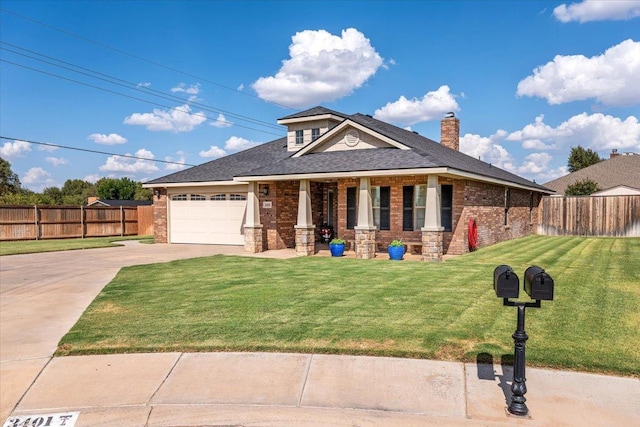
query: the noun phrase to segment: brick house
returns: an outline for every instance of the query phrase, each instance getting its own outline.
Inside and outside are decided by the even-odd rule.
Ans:
[[[535,233],[540,198],[552,190],[459,152],[459,121],[451,112],[441,121],[441,143],[362,114],[347,115],[320,106],[279,119],[278,123],[287,126],[287,136],[244,151],[150,181],[144,186],[155,191],[155,241],[167,243],[199,243],[244,245],[245,250],[255,253],[274,249],[295,248],[298,255],[312,255],[320,238],[320,225],[333,226],[334,234],[355,244],[356,258],[374,258],[377,244],[387,245],[392,239],[401,239],[422,253],[423,260],[440,260],[444,254],[461,254],[469,251],[469,222],[474,222],[479,247]]]

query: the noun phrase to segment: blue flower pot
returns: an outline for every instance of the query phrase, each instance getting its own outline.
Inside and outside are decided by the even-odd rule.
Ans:
[[[388,249],[389,258],[392,260],[402,260],[405,252],[405,250],[404,246],[389,246]]]
[[[344,251],[345,247],[345,244],[329,244],[330,251],[332,256],[335,257],[339,257],[343,256]]]

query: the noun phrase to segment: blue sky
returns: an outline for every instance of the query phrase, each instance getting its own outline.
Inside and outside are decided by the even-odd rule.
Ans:
[[[607,159],[611,150],[640,153],[640,1],[411,1],[325,2],[117,1],[2,1],[0,15],[0,112],[0,156],[11,162],[24,187],[37,191],[77,178],[94,182],[101,177],[128,177],[142,182],[283,136],[286,129],[275,124],[278,118],[318,105],[343,112],[368,114],[439,141],[439,121],[447,111],[454,111],[461,122],[461,151],[540,183],[565,175],[571,145],[591,148]],[[155,162],[28,143],[32,141],[176,163]]]

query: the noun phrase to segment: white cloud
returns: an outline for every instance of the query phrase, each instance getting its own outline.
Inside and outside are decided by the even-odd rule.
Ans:
[[[580,3],[573,3],[568,6],[564,4],[556,7],[553,12],[556,19],[564,23],[575,21],[582,23],[591,21],[612,20],[627,20],[640,16],[640,3],[636,0],[617,0],[613,1],[609,0],[605,1],[601,0],[585,0]]]
[[[0,149],[0,155],[7,158],[16,157],[20,156],[27,152],[31,151],[31,144],[25,141],[17,140],[13,142],[5,142]]]
[[[97,174],[89,174],[91,175],[87,175],[82,179],[85,181],[92,183],[96,183],[102,176]]]
[[[38,145],[38,151],[42,151],[51,152],[56,151],[59,147],[48,145]]]
[[[164,169],[168,171],[176,171],[185,169],[187,167],[185,166],[186,158],[184,151],[179,151],[175,154],[179,157],[175,158],[169,156],[165,156],[164,160],[170,162],[176,162],[181,164],[171,163],[166,163]]]
[[[190,105],[186,104],[170,110],[153,109],[153,113],[135,113],[130,116],[125,118],[124,122],[125,124],[146,126],[148,130],[155,131],[189,132],[202,123],[207,120],[203,112],[195,113],[191,113]]]
[[[505,168],[513,164],[513,159],[506,149],[498,143],[508,134],[503,130],[499,130],[489,137],[485,137],[475,134],[466,134],[460,138],[460,151],[466,154],[501,168]]]
[[[344,97],[363,85],[377,70],[383,63],[383,59],[371,45],[369,40],[354,27],[342,31],[341,38],[324,30],[306,30],[295,34],[289,47],[290,59],[284,60],[280,69],[275,76],[262,77],[252,84],[260,98],[297,108],[331,101]]]
[[[580,145],[586,148],[590,148],[596,151],[602,151],[614,148],[640,152],[640,124],[635,116],[630,116],[623,120],[619,118],[599,113],[591,114],[583,113],[572,117],[554,128],[543,122],[544,116],[536,116],[535,123],[526,125],[522,130],[516,131],[508,135],[507,140],[523,142],[523,148],[529,148],[530,140],[538,140],[540,144],[544,144],[547,148],[552,147],[563,148]]]
[[[68,162],[66,159],[62,158],[50,157],[46,157],[46,161],[50,163],[55,167],[68,164]]]
[[[118,134],[112,133],[108,135],[95,133],[90,135],[89,135],[87,139],[91,140],[98,144],[108,145],[112,145],[123,144],[127,142],[127,139]]]
[[[184,83],[179,83],[177,87],[171,88],[171,92],[176,93],[185,93],[191,95],[195,95],[199,94],[200,90],[200,84],[198,83],[194,85],[188,86]]]
[[[217,158],[222,157],[226,155],[226,151],[217,146],[211,145],[209,150],[205,151],[204,150],[199,152],[200,157]]]
[[[51,174],[42,168],[38,167],[34,167],[29,169],[25,175],[19,180],[32,191],[41,192],[44,188],[53,186],[57,185]]]
[[[234,152],[235,151],[239,151],[243,150],[259,145],[260,143],[248,140],[240,137],[232,136],[225,143],[225,150]]]
[[[243,91],[245,86],[243,85],[245,84],[240,84],[237,89],[239,91]]]
[[[580,100],[593,99],[606,105],[619,106],[640,104],[640,85],[637,80],[640,73],[640,43],[629,39],[608,49],[601,55],[588,58],[582,55],[556,56],[553,61],[534,69],[533,75],[527,77],[518,83],[517,95],[544,98],[551,104],[560,104]]]
[[[442,115],[447,112],[461,110],[455,100],[455,95],[450,94],[450,89],[446,84],[434,91],[427,92],[421,99],[414,98],[410,100],[402,96],[397,101],[388,103],[383,107],[375,111],[374,117],[379,120],[410,125],[421,122],[440,119]]]
[[[151,173],[159,170],[154,162],[140,159],[136,159],[114,155],[114,156],[109,157],[104,165],[100,166],[99,171],[127,173],[133,174],[140,173]],[[143,148],[135,152],[134,156],[150,159],[155,159],[153,153]],[[127,155],[131,155],[128,152]]]
[[[150,87],[151,85],[151,83],[149,82],[142,82],[137,84],[138,87]]]
[[[217,119],[211,121],[210,124],[211,126],[219,128],[224,128],[229,127],[233,125],[233,123],[228,121],[224,115],[220,113]]]

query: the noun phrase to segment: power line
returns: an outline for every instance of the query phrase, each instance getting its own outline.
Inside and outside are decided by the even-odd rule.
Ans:
[[[67,146],[56,144],[35,141],[18,138],[14,138],[10,137],[0,136],[0,139],[5,140],[21,141],[37,145],[47,146],[72,150],[93,153],[119,157],[128,158],[139,160],[143,160],[153,162],[157,162],[169,164],[173,164],[185,166],[196,166],[191,164],[169,161],[156,159],[151,159],[139,156],[127,155],[120,154],[74,147]]]
[[[198,116],[213,120],[217,120],[218,119],[213,119],[202,113],[198,112],[194,113],[185,111],[178,108],[133,96],[94,85],[69,78],[42,70],[28,66],[4,59],[0,59],[0,62],[6,63],[23,68],[68,81],[103,91],[139,101],[147,103],[188,114],[194,116]],[[283,135],[242,125],[236,123],[233,125],[243,128],[269,134],[280,137]]]
[[[66,30],[42,22],[29,17],[24,16],[4,8],[0,8],[0,11],[13,15],[19,18],[36,24],[62,33],[84,41],[101,47],[136,59],[159,67],[203,81],[234,92],[238,94],[255,98],[271,104],[292,110],[296,109],[286,105],[271,101],[264,100],[256,95],[244,92],[239,90],[181,70],[153,61],[117,48],[104,44]]]
[[[0,41],[0,44],[12,47],[23,52],[21,52],[0,46],[0,49],[37,61],[83,75],[117,85],[172,101],[181,102],[185,100],[175,95],[170,95],[154,89],[142,87],[138,84],[113,76],[68,62],[61,59],[40,53],[11,43]],[[191,105],[213,112],[221,114],[225,114],[233,118],[250,122],[257,125],[279,130],[281,130],[280,126],[229,111],[209,106],[205,104],[191,101]],[[26,54],[25,52],[69,66],[68,67]],[[213,120],[228,123],[222,120],[211,118]],[[76,70],[77,69],[87,71],[87,73]],[[96,76],[103,76],[104,78]]]

